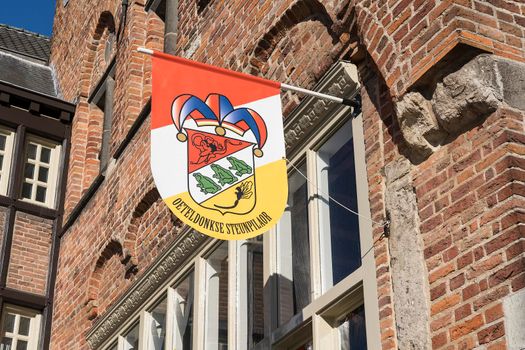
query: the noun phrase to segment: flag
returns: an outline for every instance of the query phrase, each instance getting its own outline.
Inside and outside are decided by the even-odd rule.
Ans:
[[[280,93],[280,83],[192,61],[154,51],[152,59],[151,162],[151,168],[155,183],[162,198],[170,209],[178,218],[198,231],[213,237],[227,240],[251,238],[267,231],[277,223],[283,213],[287,199],[287,178],[284,137]]]

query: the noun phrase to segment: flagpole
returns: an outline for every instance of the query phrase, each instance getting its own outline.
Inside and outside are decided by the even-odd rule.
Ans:
[[[280,83],[281,87],[281,90],[287,91],[291,91],[306,95],[315,97],[327,100],[348,106],[358,109],[360,109],[361,106],[357,99],[351,99],[338,97],[306,89],[298,87],[283,83]],[[151,55],[155,54],[153,50],[142,47],[138,47],[137,51],[145,54]]]
[[[342,98],[331,95],[326,94],[310,90],[294,86],[283,83],[281,83],[281,89],[287,91],[292,91],[306,95],[315,97],[335,102],[356,108],[360,107],[360,105],[357,101],[350,99],[346,98]]]

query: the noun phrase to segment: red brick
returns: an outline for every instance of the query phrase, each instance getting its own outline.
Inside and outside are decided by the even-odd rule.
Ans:
[[[466,317],[470,316],[472,312],[471,309],[471,305],[469,304],[464,304],[464,305],[456,309],[454,312],[456,322]]]
[[[454,327],[450,331],[450,337],[452,341],[453,341],[478,329],[484,324],[482,315],[477,315],[470,319],[465,321]]]
[[[487,323],[491,323],[496,320],[503,317],[503,308],[501,303],[490,308],[485,311],[485,319]]]
[[[448,296],[439,300],[439,301],[433,303],[431,307],[431,315],[434,315],[439,313],[452,307],[453,307],[459,303],[461,299],[459,294],[455,294]]]
[[[505,331],[503,322],[501,322],[486,328],[477,333],[478,335],[478,339],[480,344],[485,344],[501,337],[505,334]]]
[[[464,285],[465,281],[465,278],[464,273],[461,273],[450,280],[450,287],[451,291],[456,289]]]
[[[443,332],[437,335],[432,338],[432,348],[434,349],[438,349],[448,343],[448,339],[447,334],[446,332]]]
[[[466,287],[462,290],[462,293],[463,301],[465,301],[475,296],[480,293],[480,288],[478,284],[476,283],[474,283]]]

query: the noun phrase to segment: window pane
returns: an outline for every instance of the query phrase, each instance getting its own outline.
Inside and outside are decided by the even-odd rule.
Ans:
[[[36,202],[37,201],[44,203],[46,198],[46,188],[41,186],[37,186],[36,198]]]
[[[33,144],[29,144],[27,150],[27,155],[29,159],[36,159],[37,146]]]
[[[283,324],[309,304],[311,300],[310,285],[310,249],[308,219],[308,191],[306,179],[296,171],[289,177],[289,186],[288,205],[279,223],[278,248],[278,284],[279,294],[278,311],[279,325]],[[306,174],[306,164],[299,168],[302,174]]]
[[[206,325],[205,346],[207,350],[222,350],[227,349],[227,344],[228,304],[228,244],[224,241],[211,255],[207,260],[206,277],[207,275],[206,312]]]
[[[346,319],[339,327],[339,331],[341,339],[341,350],[367,349],[366,334],[366,327],[365,318],[364,305],[362,305],[356,309],[349,314]]]
[[[3,168],[4,155],[3,157],[3,155],[0,155],[0,172]]]
[[[166,318],[167,302],[168,301],[164,300],[154,308],[150,313],[151,317],[150,341],[150,345],[147,349],[156,350],[160,350],[164,349],[165,336],[166,330]]]
[[[13,314],[7,314],[6,320],[5,322],[4,331],[7,332],[13,333],[14,332],[14,328],[15,320],[16,316]]]
[[[25,182],[23,183],[22,192],[22,197],[24,198],[31,199],[32,187],[33,186],[29,183]]]
[[[139,340],[139,324],[138,324],[124,336],[124,350],[138,350]]]
[[[351,125],[349,121],[329,140],[322,146],[318,153],[318,176],[320,191],[319,196],[321,243],[323,265],[322,269],[325,273],[323,277],[323,284],[326,289],[336,284],[357,269],[361,264],[358,217],[342,206],[358,212],[356,186],[354,152],[353,141],[351,137]]]
[[[4,151],[6,147],[6,143],[7,137],[4,135],[0,134],[0,150],[3,151]]]
[[[12,343],[12,339],[5,337],[4,337],[0,343],[0,350],[12,350],[12,346],[11,348]]]
[[[20,322],[19,327],[18,334],[26,336],[29,335],[30,318],[22,316],[20,318]]]
[[[38,180],[42,182],[47,182],[48,178],[49,169],[45,167],[41,166],[39,168]]]
[[[27,350],[28,344],[28,342],[27,341],[21,340],[19,339],[17,342],[16,350]]]
[[[262,236],[259,236],[255,239],[253,239],[248,242],[247,256],[248,274],[248,307],[248,332],[249,338],[248,348],[252,348],[264,338],[264,296],[263,291],[264,287],[263,260],[263,247]]]
[[[25,164],[24,177],[29,179],[33,179],[35,167],[33,164],[27,163]]]
[[[174,325],[174,341],[175,349],[187,350],[191,350],[193,339],[192,335],[193,315],[194,287],[194,272],[192,271],[187,277],[174,288],[175,295],[174,312],[174,316],[175,320]]]
[[[50,163],[50,159],[51,151],[50,149],[46,147],[42,147],[41,149],[41,153],[40,158],[41,162],[47,163],[48,164]]]

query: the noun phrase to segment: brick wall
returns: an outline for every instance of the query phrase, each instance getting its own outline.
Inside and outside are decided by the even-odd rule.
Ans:
[[[391,90],[392,96],[398,96],[405,92],[407,88],[415,82],[429,69],[445,56],[454,46],[461,42],[514,60],[525,61],[524,41],[525,5],[516,1],[498,0],[483,1],[473,0],[443,0],[413,1],[407,0],[369,1],[354,1],[357,17],[359,33],[363,43]]]
[[[463,344],[467,348],[488,343],[504,344],[505,327],[503,323],[502,298],[510,293],[517,291],[525,286],[525,264],[519,224],[525,219],[524,206],[524,163],[521,157],[525,151],[523,143],[523,115],[510,110],[501,109],[490,117],[480,130],[474,129],[454,140],[447,149],[434,154],[418,171],[415,183],[422,224],[421,231],[425,245],[424,253],[429,271],[429,281],[431,289],[431,327],[435,349],[449,343]]]
[[[523,24],[525,5],[507,1],[344,1],[288,0],[257,2],[236,1],[211,1],[198,14],[196,1],[179,1],[178,54],[197,60],[310,88],[337,59],[352,59],[358,66],[362,85],[364,129],[370,201],[373,220],[385,220],[385,188],[382,168],[405,155],[408,147],[401,134],[394,110],[394,102],[438,61],[461,43],[521,61],[525,61]],[[523,246],[518,225],[522,198],[523,115],[509,109],[500,109],[477,127],[449,141],[429,158],[414,166],[412,172],[421,222],[420,228],[431,300],[427,300],[431,314],[429,325],[434,347],[467,348],[483,344],[499,347],[505,329],[498,298],[523,288]],[[146,120],[79,218],[62,239],[57,279],[51,349],[86,349],[85,334],[91,325],[177,235],[178,225],[156,194],[149,169],[149,120]],[[97,155],[100,148],[101,113],[87,103],[88,96],[104,70],[100,66],[109,17],[113,19],[116,32],[120,27],[120,0],[91,1],[72,1],[65,7],[58,1],[55,21],[52,58],[64,98],[79,101],[74,121],[66,206],[66,218],[98,173]],[[163,46],[163,22],[153,13],[143,12],[144,2],[131,1],[116,53],[116,85],[111,154],[115,151],[151,94],[151,68],[149,58],[134,51],[140,46],[161,50]],[[388,239],[381,239],[375,247],[382,344],[384,349],[398,348]],[[298,96],[285,94],[283,102],[286,115],[299,101]],[[378,239],[384,230],[376,227],[373,238]]]
[[[7,280],[7,287],[27,292],[44,295],[47,282],[51,241],[52,221],[28,214],[19,212],[16,215],[13,233],[13,239],[11,249],[11,257],[9,265]]]

